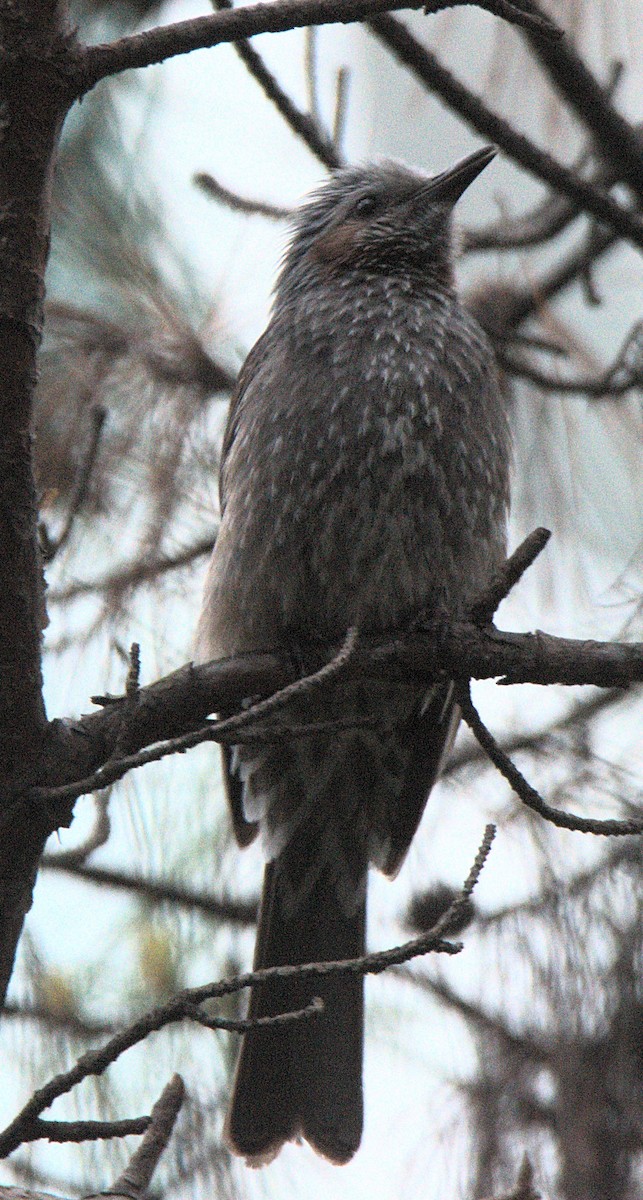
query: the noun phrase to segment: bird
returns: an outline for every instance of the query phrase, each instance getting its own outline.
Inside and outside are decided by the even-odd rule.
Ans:
[[[505,557],[511,447],[506,407],[490,343],[456,292],[452,216],[455,203],[497,153],[488,145],[433,177],[389,158],[338,168],[296,210],[274,293],[270,321],[243,364],[231,401],[220,463],[220,525],[206,579],[196,639],[199,663],[265,650],[288,656],[302,667],[332,656],[351,630],[361,634],[400,633],[419,621],[463,617]],[[365,951],[367,869],[373,865],[392,878],[400,868],[460,719],[452,681],[365,680],[343,674],[315,696],[315,729],[284,736],[284,726],[310,723],[310,701],[300,697],[274,716],[275,736],[223,750],[224,775],[237,842],[243,847],[259,834],[266,858],[253,967],[358,959]],[[270,1163],[286,1142],[306,1142],[331,1163],[346,1164],[360,1145],[363,1123],[363,978],[354,973],[274,979],[251,987],[249,1020],[302,1010],[320,997],[324,1010],[314,1019],[250,1027],[242,1039],[224,1133],[228,1147],[253,1167]]]

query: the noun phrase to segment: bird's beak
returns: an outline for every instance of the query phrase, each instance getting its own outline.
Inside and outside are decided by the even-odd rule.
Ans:
[[[498,153],[495,146],[486,146],[460,161],[457,165],[427,181],[421,189],[420,196],[430,202],[441,202],[447,204],[454,205],[469,186]]]

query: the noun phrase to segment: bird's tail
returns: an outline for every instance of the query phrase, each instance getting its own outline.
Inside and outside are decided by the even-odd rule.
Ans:
[[[363,978],[357,974],[281,978],[253,987],[248,1014],[253,1019],[303,1009],[316,997],[323,999],[323,1012],[314,1018],[252,1030],[244,1034],[224,1136],[232,1151],[245,1157],[249,1165],[260,1166],[270,1161],[286,1141],[303,1138],[328,1160],[341,1165],[350,1159],[360,1144],[362,1125]],[[353,898],[339,894],[334,873],[322,869],[303,889],[295,884],[302,880],[308,856],[295,837],[265,869],[254,968],[354,958],[364,954],[366,862],[360,878],[355,877]]]

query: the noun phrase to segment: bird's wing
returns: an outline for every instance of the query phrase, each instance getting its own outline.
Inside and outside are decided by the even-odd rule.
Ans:
[[[453,744],[460,719],[460,711],[453,698],[453,684],[449,680],[434,686],[423,702],[420,712],[415,712],[399,732],[406,742],[409,758],[401,791],[394,810],[390,813],[387,831],[387,853],[381,868],[387,875],[394,876],[401,866],[420,822],[430,792],[438,777]]]
[[[237,434],[243,401],[249,386],[266,352],[266,344],[269,333],[267,329],[250,351],[240,371],[237,382],[231,397],[221,451],[219,481],[219,488],[220,510],[223,515],[226,498],[226,462],[235,438]]]

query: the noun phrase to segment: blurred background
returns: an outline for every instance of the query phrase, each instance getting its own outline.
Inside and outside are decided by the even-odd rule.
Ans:
[[[217,455],[231,386],[247,351],[264,327],[290,212],[333,162],[391,155],[432,173],[492,139],[473,128],[438,64],[458,78],[478,118],[483,104],[585,179],[607,187],[624,178],[593,142],[591,119],[578,112],[572,77],[557,82],[527,35],[476,8],[399,18],[434,64],[431,88],[398,63],[381,32],[353,26],[259,37],[247,46],[202,51],[99,85],[69,116],[58,163],[47,320],[36,415],[36,457],[49,590],[45,669],[49,717],[87,712],[92,694],[123,691],[131,642],[140,642],[144,684],[189,660],[208,554],[217,533]],[[262,1173],[235,1164],[219,1142],[236,1036],[183,1026],[165,1029],[56,1104],[51,1117],[119,1118],[147,1112],[173,1070],[183,1074],[190,1094],[155,1183],[165,1197],[325,1196],[389,1200],[402,1194],[474,1200],[509,1189],[527,1151],[543,1193],[554,1200],[635,1200],[643,1184],[640,860],[634,838],[601,839],[553,828],[523,808],[462,730],[449,768],[433,795],[409,858],[395,884],[372,879],[368,946],[391,946],[432,924],[466,876],[488,819],[500,827],[458,958],[424,960],[367,981],[366,1120],[362,1149],[341,1171],[292,1145]],[[641,607],[641,267],[635,249],[526,172],[502,152],[459,205],[461,289],[492,337],[500,358],[515,436],[511,548],[538,524],[554,532],[549,545],[497,614],[500,627],[606,640],[641,638]],[[51,840],[27,924],[0,1042],[16,1083],[0,1097],[3,1124],[39,1085],[112,1030],[182,988],[249,968],[261,864],[258,848],[240,855],[231,842],[216,749],[203,747],[132,774],[112,789],[77,801],[74,825]],[[548,802],[587,816],[628,816],[640,801],[641,757],[634,695],[578,688],[498,687],[490,682],[474,688],[482,716]],[[641,8],[637,1],[569,0],[549,7],[611,104],[635,127],[641,119]],[[5,1178],[79,1195],[114,1177],[137,1141],[68,1147],[34,1143],[5,1164]],[[164,4],[83,0],[74,7],[82,38],[94,42],[212,11],[191,0]],[[625,203],[630,193],[621,181],[612,194]]]

